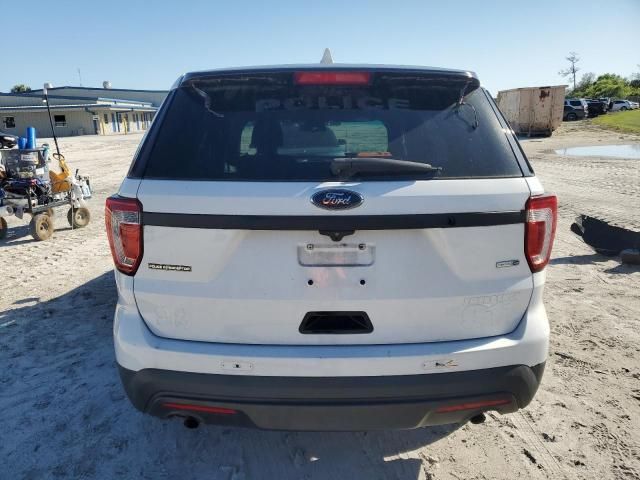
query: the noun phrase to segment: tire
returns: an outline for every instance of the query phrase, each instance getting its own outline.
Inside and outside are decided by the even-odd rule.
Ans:
[[[577,116],[574,112],[567,114],[567,120],[569,121],[573,121],[577,120]]]
[[[8,231],[8,226],[6,221],[4,218],[0,217],[0,240],[6,238]]]
[[[90,212],[87,208],[81,207],[77,209],[69,208],[67,215],[68,224],[74,228],[82,228],[88,225],[90,221]]]
[[[38,241],[43,241],[49,239],[53,235],[54,229],[53,219],[46,213],[38,213],[32,217],[29,225],[31,234],[34,239]]]
[[[625,111],[628,109],[626,108],[628,107],[624,106],[620,108],[621,111]]]

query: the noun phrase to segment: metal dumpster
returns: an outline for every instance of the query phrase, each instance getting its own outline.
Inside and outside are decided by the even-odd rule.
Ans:
[[[508,121],[515,132],[520,135],[543,135],[550,136],[562,121],[566,85],[557,86],[529,87],[506,90],[498,92],[497,103],[499,108]]]

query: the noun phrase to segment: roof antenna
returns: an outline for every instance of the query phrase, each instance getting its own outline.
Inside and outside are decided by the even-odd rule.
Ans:
[[[329,48],[325,48],[322,58],[320,62],[322,64],[332,64],[334,63],[332,57],[331,52]]]

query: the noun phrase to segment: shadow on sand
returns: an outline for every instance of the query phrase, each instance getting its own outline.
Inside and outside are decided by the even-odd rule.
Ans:
[[[10,324],[0,329],[0,410],[3,415],[3,440],[0,444],[0,478],[205,478],[209,479],[366,478],[390,478],[417,479],[421,471],[429,468],[417,455],[408,453],[446,437],[459,427],[452,425],[406,431],[344,433],[312,433],[276,432],[209,426],[190,431],[178,420],[164,421],[141,414],[130,405],[124,394],[117,373],[112,344],[112,315],[117,297],[112,272],[108,272],[55,299],[30,305],[17,301],[10,309],[0,313],[0,324]]]
[[[596,253],[591,254],[579,255],[554,258],[549,261],[550,265],[590,265],[614,261],[619,262],[621,257],[606,256]],[[640,265],[623,264],[621,263],[605,270],[604,273],[613,274],[628,274],[640,271]]]
[[[608,262],[612,260],[612,257],[610,257],[595,253],[591,254],[577,255],[568,255],[570,256],[552,258],[549,263],[552,265],[590,265],[598,263]]]

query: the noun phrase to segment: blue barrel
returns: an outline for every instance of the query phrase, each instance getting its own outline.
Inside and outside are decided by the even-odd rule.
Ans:
[[[27,132],[26,139],[27,137],[26,148],[29,149],[35,149],[36,147],[36,129],[33,127],[27,127]]]
[[[19,137],[18,142],[18,148],[22,150],[26,148],[27,143],[27,139],[24,137]]]

